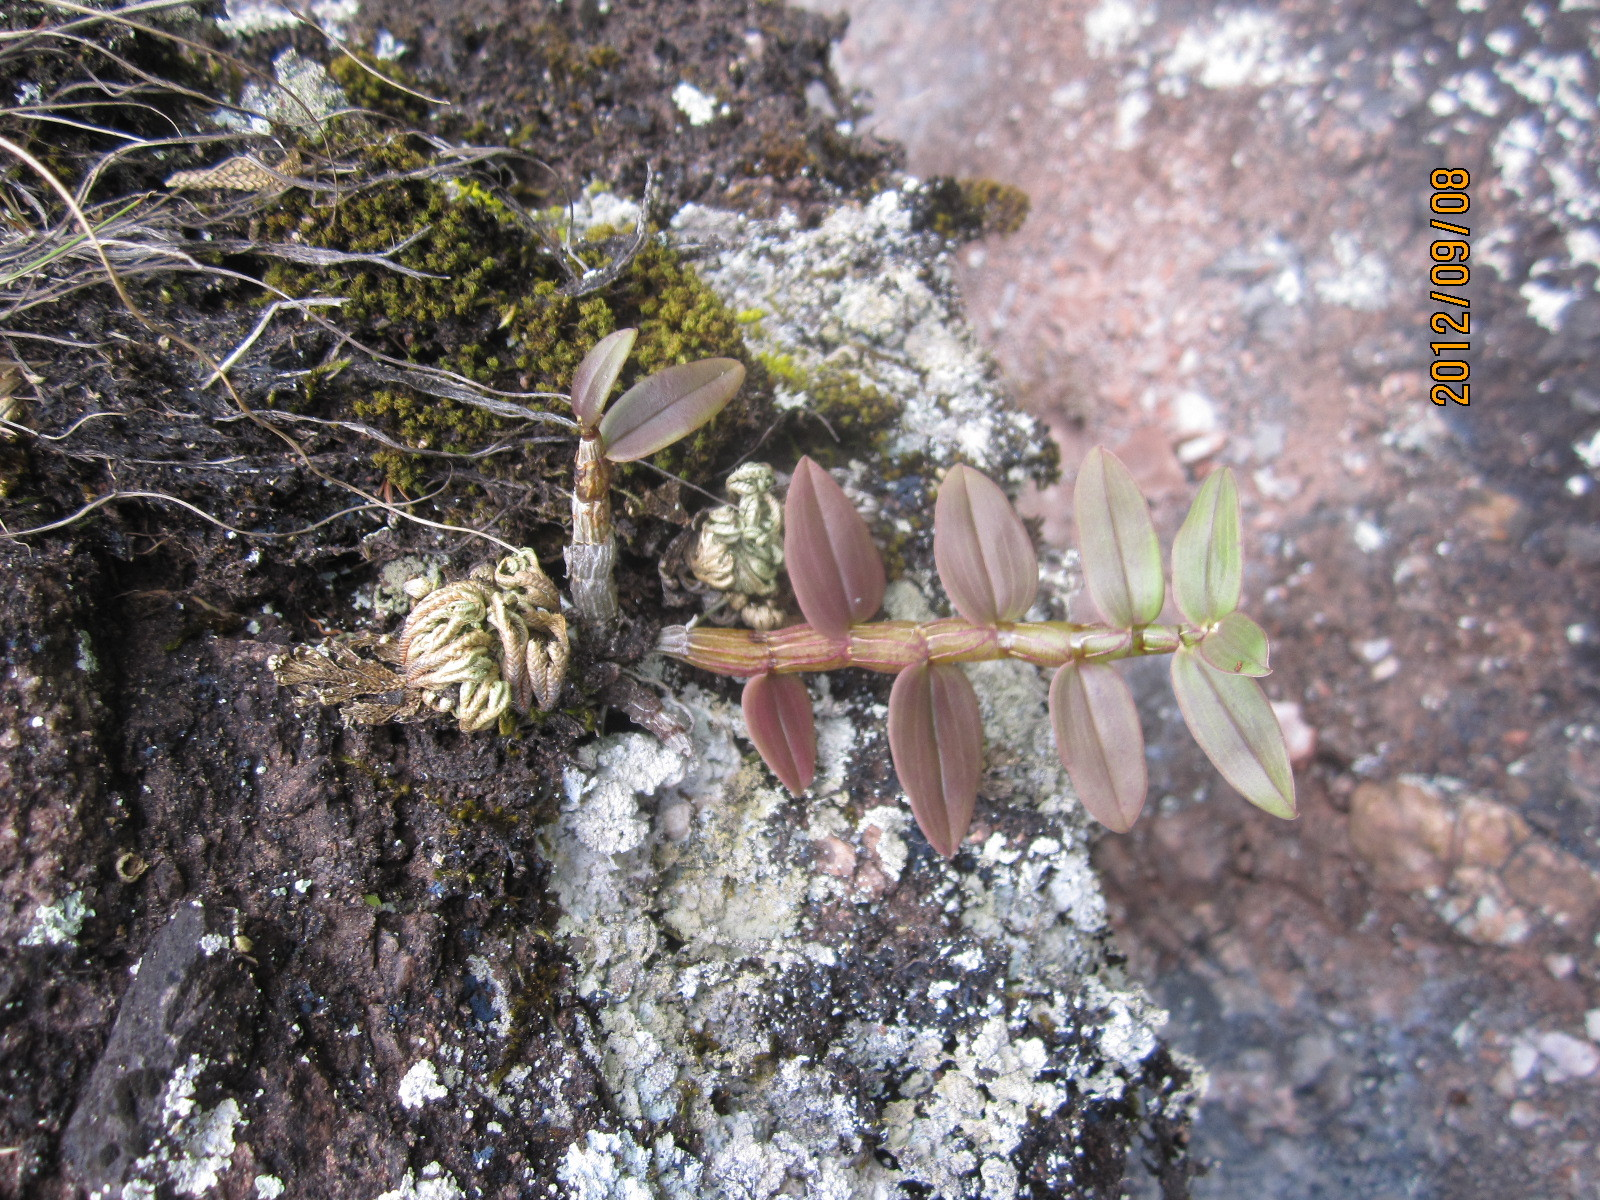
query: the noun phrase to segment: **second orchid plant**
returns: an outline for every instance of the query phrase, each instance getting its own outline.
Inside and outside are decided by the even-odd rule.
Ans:
[[[1222,469],[1206,478],[1171,549],[1171,587],[1183,623],[1158,623],[1167,592],[1162,557],[1149,511],[1125,465],[1103,448],[1093,450],[1080,470],[1075,489],[1076,520],[1085,581],[1103,623],[1024,622],[1038,589],[1038,563],[1026,529],[997,484],[971,467],[956,465],[945,475],[934,510],[934,553],[937,570],[958,616],[927,622],[875,621],[887,583],[883,564],[865,523],[833,477],[807,457],[796,466],[785,506],[784,557],[805,623],[771,631],[675,626],[662,630],[660,651],[713,672],[744,678],[743,708],[751,739],[774,774],[795,794],[809,788],[816,771],[816,744],[810,695],[798,674],[854,667],[895,674],[888,710],[888,734],[894,766],[924,835],[946,857],[956,854],[971,824],[982,773],[982,736],[977,697],[960,663],[1012,657],[1056,669],[1048,700],[1057,750],[1087,811],[1112,830],[1128,831],[1143,808],[1147,787],[1143,736],[1132,694],[1112,663],[1136,655],[1172,654],[1171,678],[1181,711],[1196,741],[1227,781],[1253,803],[1279,818],[1295,816],[1294,782],[1281,729],[1255,677],[1268,674],[1268,640],[1259,626],[1238,610],[1242,577],[1238,497],[1231,471]]]

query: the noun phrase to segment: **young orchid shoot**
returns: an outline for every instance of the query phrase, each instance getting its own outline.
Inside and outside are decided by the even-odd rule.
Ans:
[[[637,337],[637,330],[623,328],[600,340],[580,364],[572,380],[571,402],[580,432],[572,502],[573,536],[565,554],[573,603],[580,617],[602,629],[615,623],[618,610],[614,579],[616,544],[610,504],[610,464],[643,459],[687,436],[716,415],[734,396],[744,380],[745,368],[733,359],[713,358],[666,368],[637,382],[606,410],[606,403]]]
[[[885,570],[864,522],[830,474],[805,457],[794,472],[785,506],[785,557],[805,623],[771,631],[674,626],[663,630],[658,649],[706,670],[746,678],[744,708],[752,742],[779,779],[796,795],[810,785],[816,768],[815,734],[809,695],[795,674],[854,667],[895,674],[887,718],[891,756],[917,822],[933,848],[948,858],[958,852],[971,824],[983,771],[978,699],[959,663],[1012,657],[1056,670],[1048,701],[1058,753],[1087,812],[1115,832],[1132,828],[1148,790],[1143,736],[1132,693],[1111,663],[1127,657],[1171,653],[1173,687],[1189,729],[1223,777],[1252,803],[1281,818],[1295,816],[1294,782],[1282,733],[1256,677],[1268,673],[1269,647],[1260,626],[1237,610],[1242,580],[1238,497],[1231,471],[1224,467],[1206,479],[1173,546],[1171,585],[1185,623],[1158,624],[1167,586],[1150,512],[1126,468],[1111,452],[1096,447],[1079,473],[1074,496],[1084,575],[1103,624],[1023,621],[1037,593],[1039,566],[1025,527],[998,485],[975,469],[959,464],[946,473],[934,510],[934,557],[939,576],[959,616],[926,622],[872,621],[885,595]]]

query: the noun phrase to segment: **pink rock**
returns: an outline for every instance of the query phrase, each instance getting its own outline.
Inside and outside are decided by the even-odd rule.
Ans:
[[[1317,732],[1305,721],[1301,707],[1297,702],[1272,702],[1272,708],[1283,733],[1291,764],[1296,769],[1301,769],[1308,765],[1314,757],[1317,746]]]
[[[855,873],[857,858],[856,851],[850,844],[835,836],[829,835],[817,840],[814,844],[814,859],[813,864],[816,870],[839,878],[848,878]]]
[[[1356,789],[1351,802],[1349,833],[1354,850],[1369,866],[1379,886],[1401,891],[1416,891],[1445,884],[1454,837],[1455,816],[1446,800],[1431,790],[1406,781],[1389,784],[1365,783]]]

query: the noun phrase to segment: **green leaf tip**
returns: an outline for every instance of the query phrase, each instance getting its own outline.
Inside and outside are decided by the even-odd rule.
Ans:
[[[1080,470],[1074,491],[1075,518],[1085,579],[1093,602],[1109,623],[1122,629],[1155,621],[1160,613],[1165,595],[1160,548],[1147,505],[1126,466],[1113,454],[1098,445],[1090,452]]]
[[[1172,545],[1173,590],[1179,609],[1190,622],[1209,627],[1237,609],[1241,598],[1242,576],[1241,530],[1237,489],[1232,470],[1225,467],[1211,473],[1202,484]]]
[[[1182,648],[1174,654],[1171,669],[1171,683],[1186,723],[1198,744],[1222,776],[1250,802],[1279,818],[1292,819],[1296,816],[1295,790],[1292,770],[1280,725],[1257,681],[1249,677],[1220,672],[1205,662],[1192,648]]]

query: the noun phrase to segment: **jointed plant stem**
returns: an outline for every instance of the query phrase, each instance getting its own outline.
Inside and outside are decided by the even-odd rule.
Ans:
[[[845,639],[832,639],[806,623],[768,632],[725,628],[669,626],[660,633],[657,650],[711,672],[738,677],[827,671],[850,667],[894,674],[923,662],[940,664],[1016,658],[1043,667],[1059,667],[1069,662],[1107,662],[1124,658],[1170,653],[1198,639],[1202,631],[1186,626],[1152,624],[1121,631],[1103,625],[1066,622],[1025,622],[978,625],[958,616],[924,623],[892,621],[852,624]]]
[[[573,605],[582,619],[600,628],[610,627],[618,617],[618,602],[614,577],[616,546],[609,491],[611,467],[600,438],[591,433],[579,439],[572,504],[573,529],[571,542],[565,553]]]

